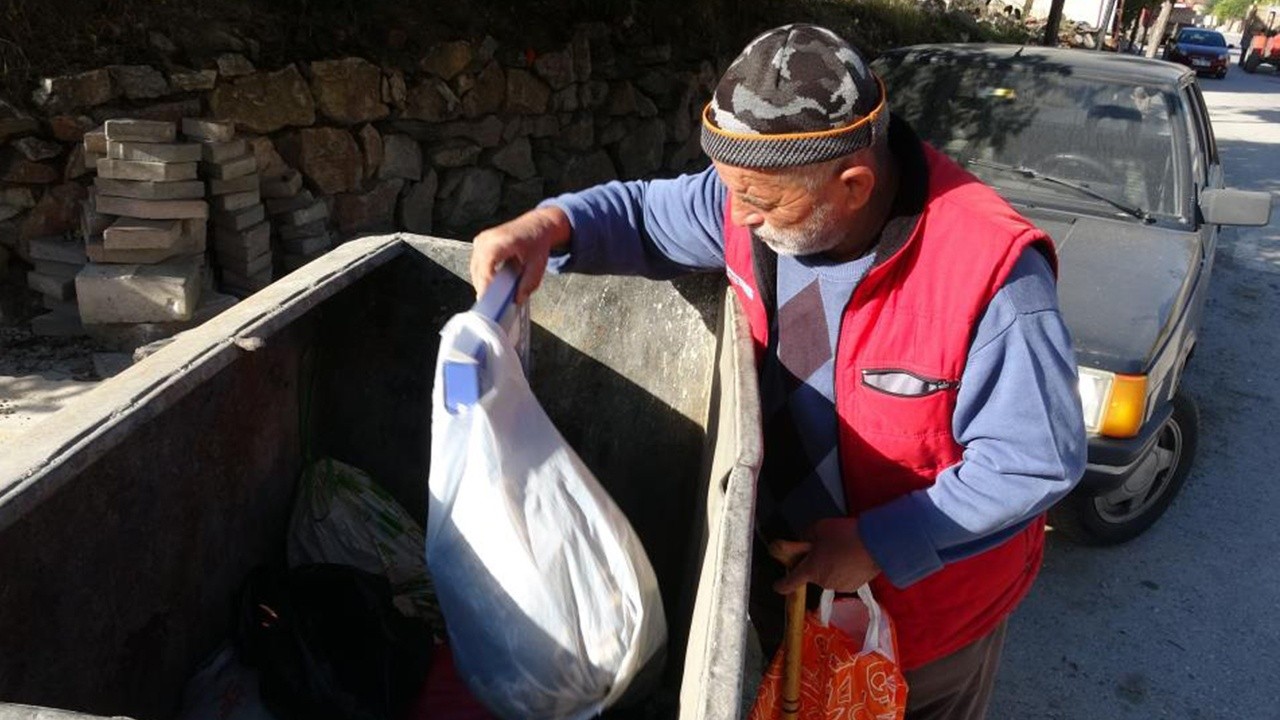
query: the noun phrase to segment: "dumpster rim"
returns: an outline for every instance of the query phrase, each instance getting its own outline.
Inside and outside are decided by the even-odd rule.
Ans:
[[[173,342],[113,377],[107,379],[23,433],[5,442],[0,458],[0,532],[11,526],[87,467],[122,442],[130,431],[164,411],[244,353],[255,351],[269,337],[307,311],[403,253],[435,244],[457,248],[470,246],[460,241],[406,233],[398,233],[354,239],[279,279],[206,322],[174,336]]]

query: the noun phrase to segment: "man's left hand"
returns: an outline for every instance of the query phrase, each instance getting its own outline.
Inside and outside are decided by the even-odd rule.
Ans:
[[[854,592],[878,574],[881,570],[862,543],[855,518],[832,518],[818,521],[810,528],[808,542],[777,540],[770,544],[769,551],[773,557],[791,568],[786,576],[774,584],[774,590],[782,594],[788,594],[810,583],[839,592]]]

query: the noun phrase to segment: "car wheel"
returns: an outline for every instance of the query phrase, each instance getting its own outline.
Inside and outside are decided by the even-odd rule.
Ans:
[[[1114,545],[1133,539],[1145,531],[1163,515],[1185,483],[1194,459],[1198,443],[1199,411],[1193,400],[1180,391],[1173,399],[1173,412],[1159,432],[1154,451],[1142,462],[1138,471],[1120,488],[1104,492],[1074,492],[1049,511],[1050,525],[1070,539],[1083,544],[1096,545]]]
[[[1255,73],[1260,65],[1261,59],[1257,52],[1252,52],[1247,58],[1244,64],[1243,69],[1248,73]]]
[[[1225,79],[1228,70],[1224,69],[1216,73],[1215,77],[1220,80]]]

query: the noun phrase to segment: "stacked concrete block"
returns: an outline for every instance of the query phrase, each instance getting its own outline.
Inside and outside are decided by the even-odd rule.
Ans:
[[[93,170],[97,168],[97,163],[107,157],[107,143],[104,126],[100,126],[85,133],[83,137],[84,160],[85,170]]]
[[[201,168],[207,180],[215,261],[218,268],[222,290],[235,296],[244,297],[266,286],[273,279],[273,256],[270,243],[270,230],[260,192],[260,176],[255,155],[245,139],[237,138],[233,124],[186,118],[182,124],[183,135],[189,140],[201,144]]]
[[[84,334],[84,330],[76,300],[76,277],[86,264],[84,245],[77,239],[64,236],[55,236],[33,239],[28,247],[33,266],[27,277],[29,287],[42,294],[44,307],[49,311],[32,320],[32,329],[35,334],[45,336],[72,336]]]
[[[76,278],[82,318],[86,324],[110,324],[185,321],[193,317],[199,304],[201,293],[201,263],[194,257],[158,264],[92,264],[85,267]]]
[[[204,183],[197,177],[202,148],[198,143],[179,142],[174,122],[114,119],[104,124],[105,156],[96,160],[98,175],[83,212],[82,227],[88,264],[75,276],[75,290],[81,318],[87,328],[136,323],[179,323],[191,320],[199,304],[206,267],[204,258],[209,212]],[[86,154],[92,151],[90,145],[92,132],[85,135]]]
[[[285,273],[295,270],[330,249],[333,243],[328,227],[329,209],[323,199],[314,197],[310,191],[303,188],[301,175],[298,171],[290,169],[263,178],[261,190],[267,212],[275,232],[274,246],[280,259],[279,268]]]

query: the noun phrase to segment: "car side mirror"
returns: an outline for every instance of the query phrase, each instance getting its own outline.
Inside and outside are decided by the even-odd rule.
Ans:
[[[1205,222],[1209,224],[1240,226],[1264,226],[1270,222],[1272,195],[1267,192],[1244,191],[1233,189],[1207,189],[1200,194],[1200,209]]]
[[[1228,44],[1228,49],[1235,49],[1238,47],[1234,44]]]

